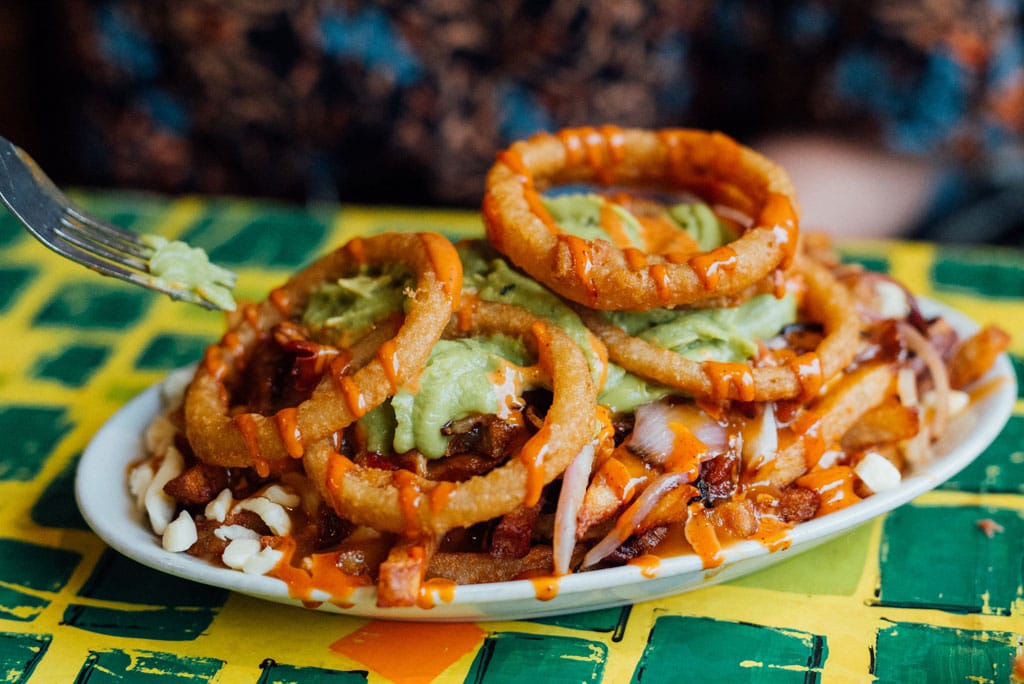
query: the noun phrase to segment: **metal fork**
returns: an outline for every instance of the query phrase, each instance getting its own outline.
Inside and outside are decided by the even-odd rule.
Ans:
[[[221,309],[218,305],[203,297],[201,288],[189,288],[185,284],[161,279],[150,271],[150,261],[156,250],[142,240],[142,236],[91,216],[65,196],[26,152],[0,136],[0,199],[32,235],[52,250],[103,275],[115,277],[168,295],[173,299],[194,303],[209,309]],[[231,289],[235,282],[235,274],[216,267],[220,280],[217,284]]]

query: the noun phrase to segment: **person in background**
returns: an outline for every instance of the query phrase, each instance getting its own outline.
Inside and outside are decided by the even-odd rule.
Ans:
[[[496,150],[538,131],[590,124],[648,127],[685,126],[720,130],[777,158],[793,175],[804,210],[804,225],[848,236],[904,235],[938,240],[1022,243],[1024,223],[1024,41],[1019,4],[1008,0],[725,1],[615,0],[406,1],[216,0],[57,0],[59,22],[70,57],[69,175],[75,182],[150,189],[168,193],[225,193],[289,199],[425,205],[476,206]]]

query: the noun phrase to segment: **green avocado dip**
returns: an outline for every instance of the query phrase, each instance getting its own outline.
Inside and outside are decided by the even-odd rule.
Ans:
[[[630,244],[619,247],[631,246],[642,249],[645,243],[643,228],[639,219],[623,206],[594,193],[566,193],[542,198],[543,204],[560,229],[567,233],[589,240],[601,238],[606,240],[610,237],[602,227],[602,212],[606,207],[611,209],[619,219],[623,234]],[[700,250],[708,251],[736,239],[736,232],[730,224],[720,218],[705,202],[680,202],[664,207],[664,216],[695,240]]]
[[[235,284],[236,276],[233,272],[211,263],[206,252],[199,248],[192,247],[181,241],[171,241],[156,235],[141,235],[141,241],[154,252],[149,259],[149,273],[155,283],[166,286],[183,288],[193,293],[199,298],[223,310],[234,310],[236,306],[231,291]]]
[[[531,362],[522,342],[503,336],[441,341],[436,344],[420,377],[358,421],[358,428],[367,449],[382,455],[417,450],[429,459],[444,456],[451,438],[442,433],[445,426],[468,416],[495,414],[502,416],[521,407],[521,392],[526,389],[522,368]],[[676,391],[641,378],[606,360],[604,349],[570,306],[542,285],[513,268],[484,242],[470,240],[457,245],[463,265],[463,290],[484,300],[516,305],[556,323],[581,347],[595,382],[603,382],[598,401],[614,412],[628,412]],[[758,295],[737,308],[714,310],[658,310],[607,314],[611,322],[636,335],[695,360],[742,361],[756,353],[756,340],[773,337],[786,325],[796,320],[796,305],[793,296]],[[412,282],[406,273],[385,271],[377,274],[364,273],[320,287],[311,298],[303,323],[340,334],[342,330],[365,330],[377,320],[402,310],[411,294]],[[571,196],[558,211],[559,217],[578,217],[590,230],[604,200],[594,195]],[[696,225],[709,220],[702,210],[694,209]],[[728,240],[726,232],[717,232],[718,240]],[[567,206],[572,201],[588,206]]]

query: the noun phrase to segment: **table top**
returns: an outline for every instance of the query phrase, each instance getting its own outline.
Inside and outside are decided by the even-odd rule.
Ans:
[[[0,681],[255,682],[511,681],[527,674],[538,681],[663,681],[691,671],[703,681],[915,681],[1009,681],[1024,629],[1024,407],[1019,399],[1007,427],[978,460],[942,487],[833,541],[739,580],[662,600],[535,621],[442,624],[401,623],[333,615],[280,605],[168,577],[123,558],[88,530],[73,501],[74,466],[91,436],[119,407],[170,370],[194,361],[222,333],[223,317],[91,273],[42,248],[5,213],[0,216],[0,495]],[[474,212],[325,206],[303,209],[241,200],[86,194],[77,197],[91,210],[133,230],[185,238],[240,274],[238,297],[256,300],[308,260],[351,236],[395,229],[437,230],[455,238],[477,233],[481,223]],[[960,309],[979,322],[996,322],[1014,335],[1011,352],[1024,353],[1024,255],[1015,251],[908,243],[868,243],[844,246],[846,256],[891,273],[915,291]],[[1003,529],[989,538],[976,525],[986,517]],[[114,473],[110,487],[124,486]]]

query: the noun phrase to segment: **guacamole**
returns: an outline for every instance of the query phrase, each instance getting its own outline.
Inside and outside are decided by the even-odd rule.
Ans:
[[[149,260],[149,272],[155,282],[165,285],[179,286],[194,293],[200,298],[207,301],[224,310],[234,310],[236,306],[231,291],[234,286],[236,278],[234,273],[211,263],[206,252],[201,249],[192,247],[181,241],[170,241],[158,235],[141,235],[144,244],[152,249],[153,253]]]

